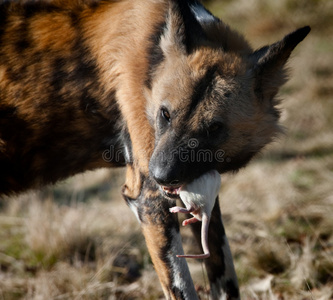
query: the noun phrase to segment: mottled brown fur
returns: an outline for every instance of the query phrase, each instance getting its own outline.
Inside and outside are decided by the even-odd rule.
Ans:
[[[132,140],[133,152],[138,153],[133,162],[147,173],[149,154],[152,150],[153,132],[145,117],[145,101],[142,94],[142,84],[146,77],[147,65],[147,40],[155,28],[155,24],[163,17],[164,2],[153,4],[151,0],[140,4],[129,1],[79,1],[64,5],[65,1],[57,1],[41,2],[31,1],[25,4],[3,4],[1,16],[0,85],[0,162],[2,166],[0,173],[0,192],[7,193],[16,192],[47,183],[93,168],[124,165],[126,159],[122,156],[120,161],[105,162],[102,158],[102,153],[113,145],[117,151],[124,148],[122,137],[124,130],[129,131],[130,136],[141,136]],[[143,18],[142,14],[149,14],[152,18]],[[133,33],[130,37],[125,34],[129,32]],[[134,22],[126,22],[129,18]],[[142,28],[146,29],[142,35]]]

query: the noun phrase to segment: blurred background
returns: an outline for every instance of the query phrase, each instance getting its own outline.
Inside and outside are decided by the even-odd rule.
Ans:
[[[295,49],[289,63],[291,79],[280,91],[282,116],[281,121],[287,132],[268,147],[246,168],[236,174],[223,176],[220,196],[221,208],[239,279],[242,299],[333,299],[333,1],[327,0],[223,0],[203,1],[211,11],[225,22],[245,35],[253,47],[257,48],[276,41],[297,28],[309,24],[312,28],[311,34]],[[55,186],[21,196],[13,201],[0,200],[0,299],[164,299],[138,224],[135,217],[121,198],[120,188],[124,180],[124,170],[100,170],[73,177]],[[195,283],[202,299],[208,299],[209,289],[203,266],[199,261],[188,260]],[[185,253],[199,251],[188,229],[182,231]]]

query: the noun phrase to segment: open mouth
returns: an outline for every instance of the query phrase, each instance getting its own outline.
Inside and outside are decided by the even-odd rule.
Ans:
[[[179,198],[179,194],[181,186],[170,187],[162,186],[161,187],[165,195],[171,198]]]

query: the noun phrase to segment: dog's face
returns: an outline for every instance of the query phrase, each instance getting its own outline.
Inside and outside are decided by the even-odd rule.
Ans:
[[[282,41],[254,52],[240,36],[226,28],[221,21],[214,19],[214,23],[207,27],[202,26],[204,39],[199,46],[192,44],[192,49],[183,41],[179,37],[180,32],[186,34],[185,30],[181,30],[182,23],[180,16],[176,14],[173,19],[169,14],[169,21],[161,38],[159,46],[163,52],[163,59],[155,70],[150,91],[145,91],[148,99],[147,115],[155,131],[155,147],[149,166],[151,175],[161,185],[168,196],[177,196],[178,188],[210,170],[214,169],[221,173],[232,170],[237,170],[243,166],[268,143],[273,139],[280,130],[278,123],[279,113],[275,106],[277,104],[274,98],[279,88],[285,81],[286,77],[284,66],[292,50],[307,34],[309,30],[305,28],[299,30],[285,37]],[[215,44],[208,39],[220,34]],[[229,36],[223,41],[223,33]]]
[[[212,169],[217,169],[220,173],[230,170],[234,170],[246,164],[255,153],[271,140],[278,130],[277,122],[278,114],[275,110],[265,111],[256,98],[254,91],[254,80],[247,68],[247,62],[234,55],[215,50],[204,49],[196,52],[192,55],[167,59],[152,89],[152,97],[153,101],[150,106],[149,115],[155,130],[155,148],[150,163],[150,170],[157,182],[164,186],[178,186],[191,181],[202,174]]]

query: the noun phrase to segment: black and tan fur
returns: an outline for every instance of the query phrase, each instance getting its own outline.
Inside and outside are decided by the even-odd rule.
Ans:
[[[191,181],[205,172],[216,168],[220,173],[241,168],[279,132],[275,95],[286,79],[284,66],[292,50],[310,31],[305,27],[294,32],[275,44],[253,51],[244,38],[208,12],[195,0],[104,0],[53,0],[31,1],[0,1],[0,195],[9,195],[47,184],[83,171],[104,167],[127,167],[126,183],[123,189],[124,197],[141,222],[147,244],[166,296],[170,299],[195,299],[196,295],[185,260],[174,257],[182,250],[177,220],[168,212],[175,200],[161,192],[160,185],[171,190]],[[229,299],[239,299],[238,287],[217,201],[213,211],[209,233],[211,257],[205,261],[213,299],[225,296]],[[208,151],[213,155],[223,150],[223,159],[183,159],[179,151],[192,152]],[[193,225],[194,235],[200,240],[200,230]],[[190,146],[189,141],[196,141],[195,147]],[[166,158],[165,153],[176,154]]]

